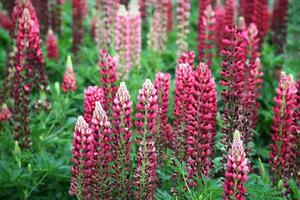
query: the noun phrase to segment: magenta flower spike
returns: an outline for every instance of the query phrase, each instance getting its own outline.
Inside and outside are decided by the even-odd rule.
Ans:
[[[297,136],[297,124],[295,118],[295,114],[297,107],[297,89],[294,80],[291,76],[287,75],[282,71],[279,81],[278,86],[276,90],[276,95],[274,99],[275,103],[275,107],[273,109],[274,115],[273,119],[272,132],[272,140],[270,158],[270,163],[273,174],[273,180],[276,185],[279,180],[284,180],[284,186],[288,186],[287,180],[291,178],[296,178],[295,169],[297,169],[296,163],[297,149],[299,150],[298,144],[299,136]]]
[[[216,44],[218,52],[219,54],[222,51],[223,47],[223,42],[222,42],[224,35],[225,21],[224,23],[225,17],[225,8],[222,6],[217,5],[215,9],[216,27],[216,32],[215,30],[216,36]]]
[[[233,140],[231,147],[230,152],[227,159],[227,167],[225,175],[225,179],[223,187],[224,191],[224,199],[227,200],[233,199],[240,200],[245,200],[246,189],[244,185],[245,182],[247,182],[248,178],[249,169],[247,165],[248,160],[247,160],[243,145],[243,142],[240,137],[240,133],[239,131],[235,131],[233,135],[234,135]]]
[[[95,110],[96,102],[100,102],[102,105],[104,102],[104,94],[103,89],[97,86],[90,86],[84,90],[84,118],[87,123],[90,124],[92,119],[94,110]]]
[[[211,1],[212,0],[200,0],[198,4],[198,23],[197,27],[198,33],[198,56],[199,58],[203,58],[203,51],[202,49],[203,47],[201,43],[202,39],[201,37],[206,34],[205,33],[205,32],[203,20],[204,13],[208,5],[210,5]]]
[[[67,62],[65,74],[64,73],[62,84],[62,90],[65,92],[76,91],[77,89],[76,81],[76,77],[74,72],[73,70],[72,61],[70,56],[67,57]]]
[[[113,136],[113,144],[112,148],[114,160],[114,184],[115,182],[114,189],[116,190],[116,194],[123,199],[129,198],[130,194],[128,191],[130,187],[131,181],[129,178],[131,167],[130,163],[131,143],[130,139],[132,132],[131,130],[132,126],[132,101],[130,100],[130,96],[128,91],[124,82],[121,82],[120,86],[115,96],[112,109],[113,109],[113,130],[112,128]]]
[[[235,0],[226,0],[225,7],[225,14],[224,25],[227,26],[234,26],[235,24]]]
[[[137,139],[138,148],[137,157],[137,166],[134,173],[134,185],[135,187],[134,196],[136,200],[141,199],[145,199],[154,200],[154,196],[157,183],[156,166],[156,156],[155,143],[157,120],[157,94],[154,86],[148,78],[139,91],[137,109],[135,125],[136,125],[136,132],[139,137]]]
[[[189,106],[187,119],[188,123],[187,127],[188,133],[186,141],[187,170],[189,174],[190,182],[189,181],[190,186],[194,186],[197,184],[191,179],[201,179],[202,175],[209,177],[213,165],[212,161],[214,157],[214,153],[215,137],[217,132],[216,128],[217,120],[216,122],[217,112],[217,95],[215,82],[212,76],[211,72],[208,67],[205,63],[200,63],[194,74],[194,81],[193,92],[191,96],[191,101]]]
[[[52,30],[50,29],[48,32],[47,38],[46,41],[47,53],[47,57],[50,59],[58,59],[58,48],[57,39],[54,34]]]
[[[177,5],[177,38],[176,43],[178,47],[178,53],[179,55],[182,53],[186,52],[188,49],[187,39],[189,32],[189,19],[191,6],[190,4],[190,0],[178,0]]]
[[[187,63],[193,68],[194,67],[195,55],[193,51],[189,51],[187,52],[183,52],[178,59],[178,64]]]

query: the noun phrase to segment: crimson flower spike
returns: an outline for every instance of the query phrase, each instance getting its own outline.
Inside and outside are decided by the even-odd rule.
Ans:
[[[130,100],[130,96],[128,91],[124,82],[121,82],[120,86],[117,92],[113,101],[113,108],[112,106],[113,112],[113,130],[112,128],[113,136],[113,146],[112,148],[114,160],[114,188],[116,190],[116,194],[122,199],[126,199],[130,197],[130,193],[125,191],[129,191],[130,183],[129,177],[131,168],[130,162],[131,144],[130,138],[132,133],[130,129],[132,128],[132,101]]]
[[[204,13],[207,7],[207,6],[211,4],[211,0],[200,0],[198,4],[198,23],[197,27],[198,35],[198,54],[199,58],[203,58],[203,54],[202,47],[203,47],[201,43],[202,38],[201,37],[206,34],[205,33],[203,19]]]
[[[180,57],[178,59],[178,64],[187,63],[193,68],[194,66],[195,55],[193,51],[187,51],[189,52],[185,52],[181,53]]]
[[[216,44],[218,53],[220,53],[223,48],[223,42],[222,42],[224,35],[225,21],[224,23],[225,15],[225,8],[223,6],[217,5],[215,9],[216,27],[216,32],[215,30],[216,36]]]
[[[94,110],[95,110],[96,102],[100,102],[102,105],[104,102],[104,94],[103,89],[97,86],[90,86],[84,90],[84,118],[87,123],[90,124],[92,119]]]
[[[289,76],[282,72],[279,81],[278,86],[276,90],[276,95],[274,99],[275,103],[275,107],[273,109],[274,115],[273,119],[272,132],[272,140],[270,158],[270,163],[273,174],[273,180],[276,185],[279,180],[284,180],[284,186],[288,187],[287,181],[291,178],[296,178],[295,169],[297,169],[296,160],[296,156],[298,146],[297,135],[297,126],[295,118],[295,112],[297,108],[297,99],[296,101],[297,89],[293,77]]]
[[[233,0],[226,0],[225,9],[225,13],[224,26],[233,26],[235,23],[235,1]]]
[[[156,166],[156,151],[154,141],[155,143],[157,120],[157,95],[154,86],[148,78],[139,91],[137,109],[136,118],[137,118],[135,122],[137,135],[139,136],[137,139],[138,148],[137,157],[137,167],[134,173],[134,182],[135,190],[134,195],[135,199],[145,199],[154,200],[154,196],[157,183]]]
[[[58,59],[58,48],[57,39],[54,34],[52,30],[53,29],[49,29],[46,41],[47,53],[47,57],[50,59]]]
[[[67,57],[67,62],[65,74],[64,73],[62,84],[62,89],[64,92],[75,91],[77,90],[76,79],[76,78],[75,74],[73,70],[72,61],[70,56]]]
[[[174,109],[173,115],[174,117],[174,128],[175,142],[174,147],[177,158],[181,163],[185,157],[185,150],[186,138],[188,130],[187,131],[188,119],[188,113],[190,102],[190,97],[193,92],[194,78],[194,73],[192,67],[187,63],[182,63],[177,66],[176,71],[175,86]]]
[[[189,174],[189,185],[193,187],[196,185],[195,179],[197,180],[201,179],[202,175],[209,177],[213,165],[212,161],[214,157],[214,148],[216,132],[216,128],[217,120],[216,122],[217,112],[217,95],[215,82],[212,76],[211,72],[208,67],[205,63],[200,63],[194,74],[194,81],[193,92],[191,96],[191,102],[189,106],[188,113],[187,117],[189,122],[187,127],[188,131],[186,142],[187,170]]]
[[[225,175],[225,179],[223,187],[224,191],[224,199],[227,200],[233,199],[240,200],[245,200],[246,189],[244,185],[244,184],[248,179],[247,174],[248,176],[249,170],[247,164],[247,160],[243,145],[243,142],[240,137],[240,133],[239,131],[235,131],[233,135],[234,135],[233,140],[231,147],[230,153],[228,156],[227,163],[227,167]]]

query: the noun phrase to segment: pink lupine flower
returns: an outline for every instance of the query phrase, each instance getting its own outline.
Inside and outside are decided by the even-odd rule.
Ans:
[[[95,110],[95,106],[96,102],[100,102],[102,105],[104,102],[104,96],[103,89],[97,86],[89,86],[88,88],[84,90],[84,118],[87,123],[90,124],[92,119],[94,110]]]
[[[154,143],[156,135],[157,113],[157,93],[153,85],[149,79],[147,79],[139,91],[137,109],[135,125],[136,125],[136,132],[139,137],[137,139],[138,148],[137,159],[138,163],[134,175],[134,181],[135,191],[134,193],[135,199],[145,199],[154,200],[154,196],[156,187],[157,176],[156,175],[156,158],[155,145]]]
[[[224,23],[225,15],[225,8],[222,6],[218,6],[215,8],[216,24],[216,32],[215,30],[216,36],[216,44],[218,52],[220,53],[223,48],[223,42],[222,42],[224,35],[225,21]]]
[[[208,177],[213,165],[212,161],[213,159],[214,148],[216,132],[216,128],[217,120],[216,122],[217,112],[217,95],[215,82],[212,76],[211,72],[208,67],[205,63],[200,63],[194,74],[194,83],[192,96],[188,111],[188,124],[187,128],[188,130],[188,134],[186,140],[187,147],[186,149],[187,163],[188,167],[187,170],[189,174],[189,178],[201,179],[202,175]],[[189,185],[193,186],[197,183],[190,179]]]
[[[189,32],[189,22],[190,10],[191,6],[190,4],[190,0],[178,0],[177,5],[177,38],[176,43],[178,46],[178,53],[180,54],[187,51],[188,49],[187,39]]]
[[[183,63],[177,65],[176,72],[175,85],[174,108],[173,117],[174,115],[174,135],[176,136],[175,141],[175,145],[174,149],[176,149],[176,155],[179,161],[182,162],[185,156],[184,154],[185,150],[185,144],[187,133],[188,117],[188,113],[190,102],[190,97],[193,91],[194,79],[194,73],[192,67],[187,63]]]
[[[114,188],[118,196],[123,199],[127,199],[130,195],[129,191],[130,181],[129,177],[131,168],[130,161],[131,143],[130,138],[131,138],[132,118],[132,101],[130,100],[130,96],[128,91],[124,82],[121,82],[120,86],[117,92],[113,101],[113,116],[112,114],[113,122],[113,127],[112,131],[114,135],[113,136],[113,145],[112,149],[114,158],[114,184],[115,182]]]
[[[241,200],[245,200],[246,189],[244,185],[245,181],[247,183],[249,170],[247,165],[248,159],[247,161],[245,150],[244,152],[243,142],[240,137],[240,132],[235,130],[233,140],[231,147],[230,154],[228,155],[227,162],[227,167],[225,175],[225,179],[223,187],[224,189],[224,198],[225,200],[234,199]]]
[[[14,25],[12,21],[5,11],[1,11],[0,14],[0,26],[10,32],[13,31]]]
[[[95,162],[95,156],[94,158],[95,150],[95,140],[92,129],[90,129],[88,125],[85,121],[82,116],[79,116],[77,120],[73,137],[73,141],[72,146],[73,146],[72,151],[73,156],[71,160],[73,164],[71,168],[72,175],[71,180],[69,192],[70,195],[76,195],[78,198],[87,200],[92,198],[93,190],[92,183],[93,185],[93,169]]]
[[[141,16],[138,5],[137,1],[131,1],[129,5],[129,9],[130,23],[129,22],[130,28],[130,34],[131,38],[130,40],[131,46],[130,44],[131,50],[131,61],[133,66],[140,66],[140,56],[142,49],[142,35],[141,37],[142,31],[142,21]]]
[[[6,104],[3,104],[1,109],[0,112],[0,122],[3,121],[8,121],[11,117],[12,119],[12,114],[10,110],[7,106]]]
[[[226,0],[225,11],[224,27],[225,26],[233,26],[235,23],[235,1],[233,0]]]
[[[169,1],[167,0],[163,0],[155,3],[155,7],[154,14],[152,18],[150,30],[148,37],[149,37],[148,42],[148,47],[153,50],[158,52],[161,53],[164,51],[166,45],[167,39],[167,13],[168,9],[165,5],[164,7],[166,1]]]
[[[155,88],[157,92],[158,101],[157,126],[156,140],[155,144],[157,152],[158,164],[161,165],[165,154],[165,151],[167,147],[171,149],[173,146],[174,142],[174,138],[173,131],[171,126],[168,122],[168,117],[167,115],[169,110],[169,106],[170,84],[170,74],[166,73],[157,73],[156,75],[156,79],[154,83]]]
[[[274,115],[273,119],[272,132],[272,140],[270,158],[270,163],[273,174],[273,180],[276,184],[279,180],[283,179],[286,185],[287,180],[296,176],[294,173],[294,169],[296,169],[296,155],[298,146],[297,135],[297,125],[294,119],[297,106],[297,99],[296,101],[297,89],[295,83],[292,77],[282,72],[279,81],[278,86],[276,90],[276,95],[274,99],[275,103],[275,107],[273,109]]]
[[[93,131],[93,136],[95,140],[94,147],[95,154],[93,155],[95,160],[92,176],[93,192],[94,198],[99,199],[111,199],[111,193],[112,189],[109,180],[110,175],[109,171],[111,170],[110,163],[113,159],[112,150],[112,132],[110,127],[110,123],[107,116],[100,103],[101,102],[95,102],[95,109],[93,113],[93,117],[91,122],[91,126],[90,126]],[[93,199],[92,197],[88,199]]]
[[[195,55],[193,51],[189,51],[187,52],[183,52],[178,59],[178,64],[187,63],[193,68],[194,65]]]
[[[58,57],[58,51],[57,40],[52,30],[50,29],[48,32],[46,43],[47,51],[47,57],[50,59],[57,59]]]
[[[234,130],[238,130],[242,133],[242,137],[246,144],[247,150],[249,150],[252,139],[253,117],[255,106],[255,78],[254,73],[256,65],[252,65],[246,62],[247,58],[247,50],[248,42],[246,32],[236,28],[237,27],[230,27],[226,26],[225,31],[226,35],[223,41],[225,48],[222,52],[224,56],[224,60],[222,63],[222,67],[221,76],[223,77],[219,84],[224,87],[222,94],[222,99],[224,106],[222,114],[223,126],[222,130],[223,134],[222,138],[222,142],[224,146],[224,152],[228,152],[229,145],[232,138],[232,133]]]
[[[98,64],[100,69],[100,72],[99,72],[101,76],[100,81],[101,82],[104,94],[104,105],[103,107],[107,112],[110,117],[110,114],[112,106],[113,98],[117,90],[117,84],[116,86],[117,76],[117,63],[115,58],[108,54],[107,50],[103,49],[99,51],[99,60]]]
[[[62,86],[62,88],[64,92],[75,91],[77,90],[76,79],[76,78],[75,74],[73,70],[72,61],[70,56],[68,56],[67,61],[66,69],[65,73],[63,77]]]
[[[83,40],[84,30],[83,24],[86,17],[88,13],[88,8],[87,1],[85,0],[72,0],[72,24],[73,34],[72,39],[73,37],[72,46],[72,51],[75,53],[79,50],[80,46],[81,45]]]
[[[199,54],[200,58],[203,62],[207,63],[207,64],[210,68],[212,64],[212,58],[214,53],[213,50],[214,47],[213,44],[215,40],[215,22],[216,24],[215,14],[213,10],[212,9],[211,5],[208,5],[206,9],[203,14],[202,18],[203,27],[203,31],[201,31],[201,35],[199,32],[199,47],[198,47],[200,52]]]
[[[274,33],[272,39],[274,44],[277,44],[279,54],[281,52],[282,52],[285,45],[287,30],[287,26],[288,6],[288,0],[276,0],[273,8],[272,25],[272,29]]]
[[[260,59],[261,58],[256,58],[255,63],[253,64],[257,65],[255,67],[254,73],[255,79],[255,91],[256,105],[256,109],[254,110],[253,117],[254,125],[256,125],[258,120],[258,114],[260,105],[258,101],[258,100],[261,96],[261,92],[263,81],[263,76],[264,74],[262,69],[262,65]]]
[[[201,58],[204,56],[202,55],[203,51],[202,50],[203,48],[200,42],[201,42],[201,36],[205,34],[204,25],[203,20],[204,12],[206,9],[209,4],[210,6],[211,0],[200,0],[198,6],[198,23],[197,27],[198,35],[198,54],[199,58]]]
[[[14,66],[15,66],[13,88],[14,110],[13,108],[14,116],[14,121],[17,123],[14,127],[14,137],[19,140],[20,146],[24,147],[28,147],[30,142],[29,136],[30,132],[29,126],[30,102],[30,98],[31,88],[47,91],[48,89],[48,79],[44,67],[44,62],[41,49],[41,41],[39,37],[39,27],[35,20],[36,16],[34,10],[30,2],[22,6],[29,6],[25,7],[22,16],[18,20],[18,27],[17,38],[16,43],[17,49]],[[18,4],[15,9],[21,9]]]
[[[167,20],[168,18],[167,28],[168,32],[174,31],[173,30],[173,22],[174,24],[173,20],[174,16],[173,15],[173,2],[172,0],[168,0],[166,7],[167,5]]]
[[[294,118],[297,123],[296,122],[298,134],[297,135],[297,140],[298,144],[300,143],[300,133],[299,135],[300,129],[300,81],[299,79],[296,83],[297,89],[296,99],[296,103],[297,107],[295,112],[295,116]],[[294,173],[296,177],[295,178],[298,183],[300,182],[300,175],[299,177],[300,172],[299,167],[296,166],[300,166],[300,160],[298,159],[297,158],[295,167],[295,171]],[[297,149],[297,153],[296,156],[299,157],[300,155],[300,146],[299,144]]]

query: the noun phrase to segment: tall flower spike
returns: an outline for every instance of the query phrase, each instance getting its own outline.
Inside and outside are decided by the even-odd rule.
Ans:
[[[217,112],[217,95],[215,82],[212,76],[211,72],[208,67],[205,63],[200,63],[194,74],[194,85],[188,112],[188,120],[189,122],[187,127],[188,131],[188,135],[186,141],[187,146],[186,150],[189,178],[201,179],[202,175],[208,177],[212,168],[213,162],[212,164],[213,157],[216,132],[216,128],[217,120],[216,122]],[[191,179],[189,183],[191,186],[195,186],[196,182]]]
[[[94,171],[92,172],[93,176],[92,185],[93,183],[93,190],[92,195],[93,193],[95,199],[111,199],[111,195],[112,189],[109,178],[111,176],[109,172],[111,169],[110,161],[111,163],[113,158],[112,151],[112,132],[110,127],[110,123],[107,116],[100,103],[101,102],[95,102],[95,109],[93,113],[93,118],[91,122],[91,127],[93,131],[93,136],[95,139],[95,166],[93,169]],[[93,199],[92,197],[88,199]]]
[[[194,77],[194,73],[192,67],[187,63],[183,63],[177,65],[176,72],[175,87],[174,106],[174,110],[173,114],[174,118],[174,135],[176,136],[175,140],[174,149],[176,149],[176,156],[181,163],[185,157],[184,151],[185,153],[185,145],[187,133],[188,117],[188,113],[190,102],[190,96],[193,91]]]
[[[116,191],[117,196],[123,199],[128,199],[131,193],[128,193],[130,185],[131,185],[129,177],[131,168],[130,161],[131,143],[130,138],[131,138],[132,118],[131,113],[132,115],[132,101],[130,100],[130,96],[128,91],[124,82],[121,82],[120,86],[117,92],[113,102],[113,116],[112,114],[113,120],[113,130],[112,128],[113,136],[113,145],[112,149],[114,158],[114,179],[115,183],[114,188]]]
[[[57,40],[51,28],[48,32],[46,43],[47,51],[47,57],[50,59],[58,59],[58,51]]]
[[[274,115],[273,119],[272,132],[272,140],[270,158],[270,163],[273,174],[273,180],[276,185],[279,180],[283,179],[286,187],[287,185],[287,180],[291,178],[295,178],[294,169],[296,169],[296,164],[297,140],[297,126],[294,119],[295,116],[294,113],[297,107],[297,102],[296,98],[297,90],[295,83],[292,77],[282,72],[279,81],[278,86],[276,90],[276,95],[274,99],[276,105],[273,109]]]
[[[171,149],[174,143],[174,138],[173,131],[171,126],[168,122],[168,117],[167,115],[169,110],[169,106],[170,84],[170,74],[166,73],[157,73],[156,75],[156,79],[154,83],[155,88],[157,92],[158,102],[158,106],[157,127],[157,135],[155,144],[157,152],[158,164],[160,165],[162,164],[165,153],[167,147]]]
[[[135,199],[145,199],[154,200],[154,196],[156,187],[157,176],[156,175],[156,156],[155,147],[154,143],[156,135],[157,111],[157,95],[154,86],[148,78],[139,91],[137,109],[136,118],[137,118],[135,122],[137,135],[139,136],[137,139],[138,148],[137,159],[137,167],[134,174],[134,181],[135,191],[134,193]]]
[[[198,35],[198,54],[199,58],[203,58],[203,52],[202,50],[203,46],[201,44],[202,36],[205,35],[205,32],[203,20],[204,13],[208,5],[210,5],[211,1],[212,0],[200,0],[198,6],[198,23],[197,27]]]
[[[296,103],[297,107],[295,113],[295,118],[294,118],[296,122],[297,128],[297,142],[299,145],[300,141],[300,81],[299,79],[296,83],[297,89],[296,99]],[[300,166],[300,159],[297,159],[296,162],[294,175],[295,173],[296,177],[297,178],[295,178],[298,183],[300,182],[300,175],[299,177],[300,172],[299,167],[296,166]],[[298,144],[297,149],[297,157],[299,157],[300,155],[300,147]]]
[[[224,198],[225,200],[234,199],[241,200],[245,200],[245,196],[246,190],[244,183],[247,182],[249,170],[247,164],[247,160],[246,155],[244,151],[243,142],[240,137],[240,132],[235,130],[233,140],[231,147],[230,153],[228,156],[227,163],[227,167],[225,175],[225,179],[223,187],[224,189]]]
[[[14,116],[14,120],[16,123],[14,127],[14,137],[19,140],[20,146],[24,147],[28,147],[30,139],[28,137],[30,133],[29,127],[30,101],[30,93],[32,88],[40,90],[48,91],[48,79],[44,67],[44,61],[41,48],[41,41],[39,37],[39,27],[34,10],[30,2],[24,5],[29,7],[25,7],[22,16],[18,20],[18,28],[16,44],[17,48],[14,65],[15,65],[13,88],[14,109],[13,110]],[[16,8],[21,9],[18,5]]]
[[[219,54],[223,48],[223,42],[222,42],[224,34],[225,22],[224,23],[225,15],[225,8],[222,6],[218,6],[215,8],[216,24],[216,44],[218,52]]]
[[[61,34],[61,30],[62,14],[62,5],[64,0],[50,0],[50,19],[51,22],[50,25],[53,29],[55,33],[57,33],[59,35]]]
[[[104,49],[99,51],[99,60],[98,64],[100,69],[100,73],[101,77],[100,78],[100,82],[101,82],[104,94],[104,104],[103,108],[105,109],[108,114],[109,117],[112,107],[113,98],[117,90],[116,82],[117,80],[117,62],[115,58],[108,54],[107,50]]]
[[[62,84],[62,88],[64,92],[75,91],[77,90],[76,79],[76,78],[75,74],[73,70],[72,61],[70,56],[67,57],[67,62],[65,74],[64,73]]]
[[[189,23],[190,9],[191,5],[190,4],[190,0],[178,0],[177,5],[177,38],[176,43],[178,47],[178,54],[180,54],[186,52],[188,49],[187,39],[189,32]]]
[[[72,26],[73,32],[72,39],[72,50],[75,54],[80,48],[80,44],[81,45],[83,41],[84,29],[83,25],[86,15],[87,17],[88,11],[88,7],[87,2],[89,1],[83,0],[72,0]]]
[[[233,0],[226,0],[225,10],[225,14],[224,25],[227,26],[233,26],[235,23],[235,1]]]
[[[34,6],[37,16],[40,26],[40,30],[42,35],[46,35],[48,30],[49,20],[49,15],[48,4],[49,0],[44,0],[42,1],[38,0],[30,0]]]
[[[195,55],[193,51],[189,51],[187,52],[183,52],[180,56],[178,60],[178,64],[187,63],[193,68],[194,66]]]
[[[96,102],[100,102],[103,106],[104,100],[104,94],[103,89],[97,86],[89,86],[88,88],[84,90],[84,117],[85,121],[89,124],[91,124],[92,116],[93,118],[93,113],[95,109]]]
[[[167,28],[168,32],[174,31],[173,30],[174,17],[173,10],[173,0],[168,0],[167,5],[167,20],[168,18]]]
[[[215,33],[215,14],[212,8],[209,4],[204,12],[202,19],[203,25],[203,30],[199,36],[200,41],[199,42],[199,46],[200,54],[199,52],[200,60],[201,60],[206,63],[210,68],[212,64],[212,58],[214,54],[213,49],[214,49]]]
[[[0,26],[10,32],[14,31],[13,30],[14,25],[12,21],[8,15],[5,11],[1,11],[0,14]]]
[[[142,24],[141,13],[140,13],[137,0],[131,0],[129,4],[129,8],[130,24],[129,22],[130,27],[130,31],[131,55],[131,61],[133,66],[135,66],[139,67],[140,65],[140,58],[142,46],[142,35],[141,37],[142,31]]]

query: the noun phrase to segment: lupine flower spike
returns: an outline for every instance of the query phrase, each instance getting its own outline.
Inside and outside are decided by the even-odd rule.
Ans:
[[[175,141],[175,146],[177,159],[181,162],[184,160],[185,156],[184,151],[185,153],[185,145],[186,137],[188,132],[187,128],[188,122],[188,113],[190,101],[190,95],[192,95],[194,82],[194,73],[192,67],[187,63],[179,64],[176,70],[176,76],[175,83],[176,87],[175,89],[174,106],[174,110],[173,114],[174,118],[174,135],[176,136]]]
[[[190,9],[191,5],[190,4],[190,0],[179,0],[177,3],[177,38],[176,43],[178,46],[178,53],[179,55],[182,53],[186,52],[188,49],[187,39],[189,31],[189,23]]]
[[[136,200],[145,199],[154,200],[154,195],[156,187],[157,178],[156,171],[156,158],[155,145],[154,145],[156,134],[157,112],[157,95],[154,86],[148,78],[139,91],[137,108],[136,119],[135,124],[137,128],[136,131],[139,137],[137,139],[138,148],[137,157],[137,167],[134,174],[134,181],[135,191],[134,196]]]
[[[171,126],[168,122],[168,117],[167,115],[169,110],[169,106],[170,84],[170,74],[166,73],[157,73],[156,75],[156,79],[154,83],[155,88],[157,92],[158,102],[158,106],[157,127],[156,140],[155,144],[157,152],[158,164],[161,165],[164,158],[166,148],[172,148],[174,143],[174,138],[173,131]]]
[[[76,79],[76,78],[75,74],[73,70],[72,61],[70,56],[67,57],[67,62],[65,74],[64,73],[62,84],[62,88],[64,92],[75,91],[77,90]]]
[[[215,8],[216,24],[216,29],[215,34],[216,32],[216,44],[218,52],[219,54],[223,48],[223,42],[222,42],[224,35],[225,21],[224,23],[225,15],[225,8],[222,6],[218,6]]]
[[[100,102],[95,102],[95,109],[93,113],[93,117],[91,123],[91,128],[93,132],[93,137],[95,142],[94,147],[95,154],[90,156],[94,156],[95,161],[93,170],[92,175],[93,193],[95,199],[111,199],[111,194],[112,190],[111,183],[109,179],[111,175],[110,174],[111,167],[110,163],[113,159],[112,148],[112,136],[111,125],[106,114],[101,105]],[[89,199],[93,199],[92,197]]]
[[[100,50],[99,60],[98,64],[100,69],[100,73],[101,77],[100,78],[100,82],[101,82],[104,94],[104,104],[103,108],[107,111],[109,117],[111,111],[113,99],[117,90],[117,84],[116,86],[117,76],[117,60],[110,55],[108,54],[107,50],[103,49],[104,50]]]
[[[123,199],[127,199],[131,193],[125,192],[128,191],[130,186],[129,173],[131,169],[130,161],[131,143],[130,139],[131,137],[132,117],[132,101],[130,100],[130,96],[128,91],[124,82],[121,82],[120,86],[117,92],[113,102],[113,108],[112,106],[113,112],[113,146],[112,148],[114,160],[114,177],[115,183],[114,187],[116,191],[117,196]]]
[[[228,155],[227,162],[227,167],[225,175],[224,188],[224,199],[227,200],[233,199],[240,200],[245,200],[246,189],[244,185],[245,181],[246,183],[248,178],[247,176],[249,171],[247,164],[247,160],[246,155],[244,151],[243,142],[240,137],[240,132],[235,130],[233,140],[231,147],[230,154]]]
[[[297,178],[294,169],[297,169],[296,162],[296,154],[299,143],[297,143],[297,125],[295,122],[295,113],[297,106],[297,102],[296,98],[297,90],[294,80],[291,76],[287,75],[282,71],[276,92],[276,95],[274,99],[276,105],[273,109],[274,115],[273,119],[272,132],[272,140],[270,158],[270,163],[272,171],[274,175],[273,180],[276,185],[279,180],[283,179],[286,187],[288,186],[287,180],[291,178]]]
[[[73,137],[73,145],[72,152],[73,156],[71,160],[73,164],[71,168],[72,175],[70,187],[69,192],[70,195],[75,195],[78,199],[82,199],[87,200],[92,198],[93,192],[93,169],[95,161],[94,159],[95,149],[95,138],[94,140],[92,129],[90,129],[88,125],[85,121],[82,116],[79,116],[77,120]]]
[[[233,0],[226,0],[225,13],[224,25],[227,26],[233,26],[235,23],[235,1]]]
[[[178,64],[187,63],[193,68],[194,68],[194,65],[195,55],[193,51],[189,51],[187,52],[183,52],[178,59]]]
[[[197,27],[198,31],[198,54],[199,58],[203,58],[203,54],[202,56],[203,50],[202,51],[203,46],[201,44],[202,38],[201,38],[204,34],[205,36],[205,32],[203,20],[204,13],[208,5],[210,5],[211,1],[212,0],[200,0],[202,1],[198,1],[198,23]]]
[[[57,39],[54,34],[52,30],[53,29],[49,29],[46,42],[47,52],[47,57],[50,59],[57,59],[58,57],[58,52]]]
[[[84,90],[84,118],[87,123],[90,124],[93,116],[93,113],[95,109],[96,102],[100,102],[102,105],[104,102],[104,94],[103,89],[97,86],[89,86],[88,88]]]
[[[188,113],[188,120],[189,122],[187,127],[188,131],[186,142],[186,152],[189,178],[201,179],[202,175],[209,177],[212,167],[213,163],[212,163],[214,151],[215,138],[216,134],[216,128],[217,120],[216,122],[217,112],[217,95],[215,82],[212,76],[211,72],[208,67],[205,63],[200,63],[194,74],[194,81],[193,92],[191,96],[191,102],[189,106]],[[189,183],[191,186],[195,186],[196,182],[191,179]]]

